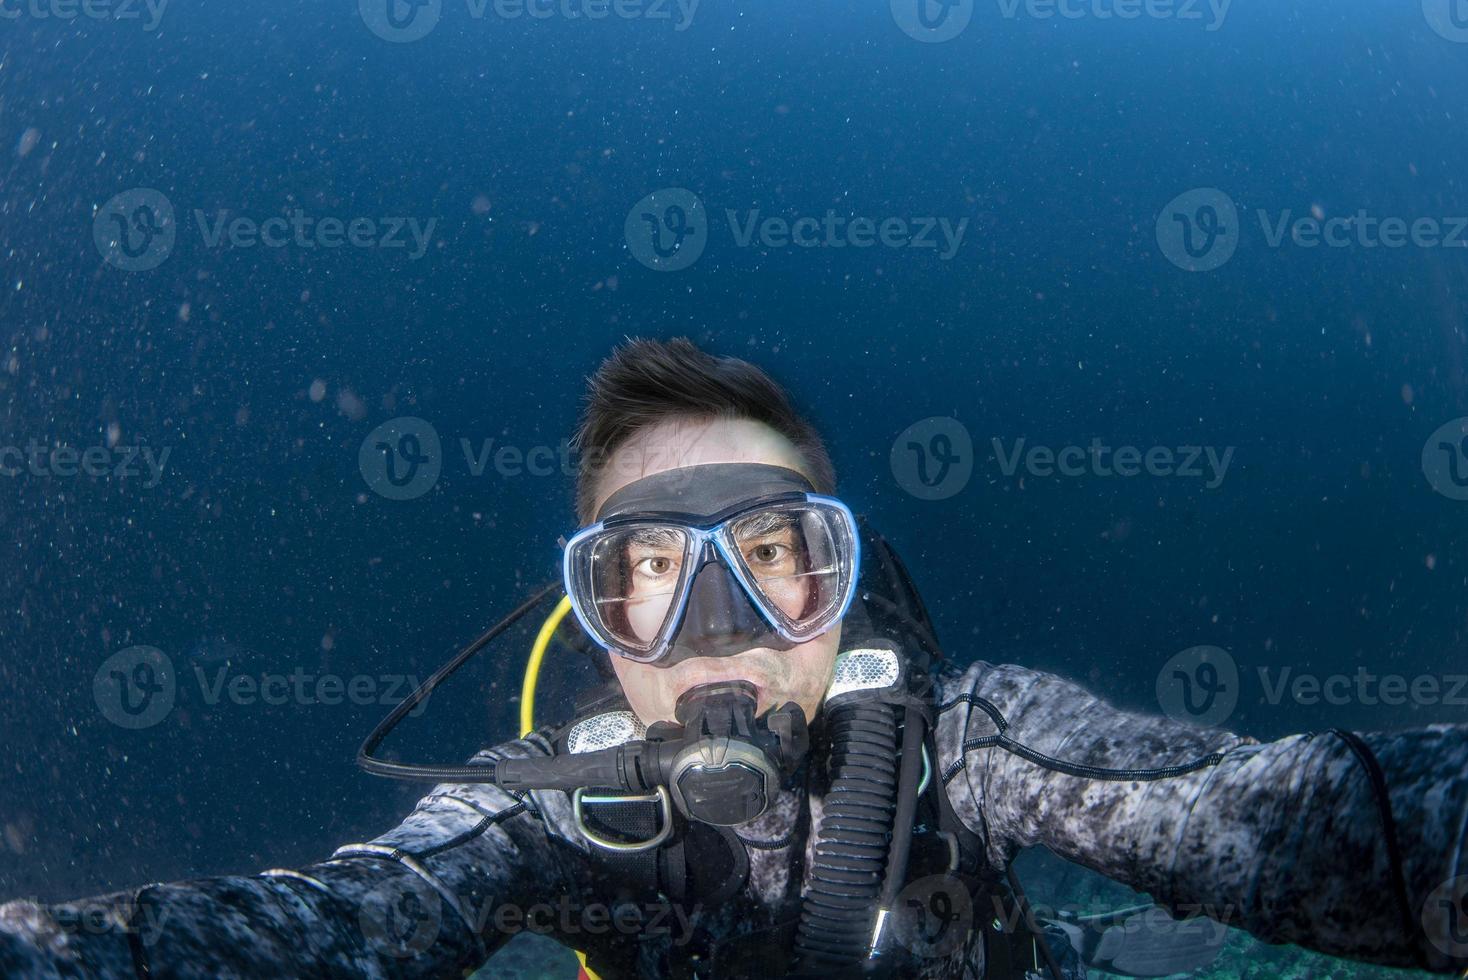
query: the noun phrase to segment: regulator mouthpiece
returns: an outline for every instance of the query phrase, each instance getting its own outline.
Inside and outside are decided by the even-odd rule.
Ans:
[[[756,719],[756,688],[745,681],[705,684],[682,694],[674,710],[682,730],[670,725],[668,734],[682,744],[671,763],[667,784],[678,807],[688,818],[716,825],[735,825],[753,819],[767,810],[785,779],[793,774],[808,749],[809,740],[803,709],[791,702],[771,711],[762,719]],[[648,738],[658,738],[664,726],[654,725]]]

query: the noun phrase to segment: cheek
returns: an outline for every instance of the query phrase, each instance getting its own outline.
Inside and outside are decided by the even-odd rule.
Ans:
[[[829,685],[839,647],[839,633],[825,635],[801,647],[796,658],[791,663],[789,681],[799,692],[803,701],[818,702]]]
[[[617,656],[611,656],[611,663],[614,672],[623,689],[630,692],[640,692],[648,687],[651,679],[647,675],[647,667]]]
[[[667,709],[668,696],[666,692],[666,672],[657,668],[627,660],[617,656],[612,656],[611,663],[615,674],[632,709],[646,724],[666,716],[671,717]]]

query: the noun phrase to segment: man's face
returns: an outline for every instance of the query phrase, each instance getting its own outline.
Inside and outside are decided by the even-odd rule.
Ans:
[[[809,718],[814,718],[831,677],[840,639],[840,625],[787,651],[756,647],[731,656],[691,658],[668,667],[638,663],[613,654],[610,660],[630,705],[645,724],[675,720],[674,709],[678,697],[691,688],[711,682],[739,679],[751,682],[758,688],[758,713],[794,700]],[[597,510],[616,491],[635,480],[678,467],[717,463],[743,462],[779,465],[810,476],[799,453],[787,439],[763,424],[745,420],[672,420],[641,430],[607,460],[596,497]]]

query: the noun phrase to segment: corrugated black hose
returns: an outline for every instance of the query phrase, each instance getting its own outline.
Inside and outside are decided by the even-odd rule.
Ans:
[[[796,942],[796,973],[846,976],[858,969],[867,955],[874,915],[882,889],[896,804],[899,760],[897,714],[894,706],[870,699],[827,706],[831,746],[831,786],[825,797],[809,884],[802,906]]]

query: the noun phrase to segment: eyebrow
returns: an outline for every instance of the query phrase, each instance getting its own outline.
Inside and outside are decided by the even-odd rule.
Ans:
[[[751,516],[737,525],[737,533],[741,535],[766,535],[785,531],[794,528],[796,521],[793,515],[780,511],[768,511]]]
[[[664,547],[677,550],[682,548],[684,543],[684,535],[675,529],[660,527],[635,529],[627,540],[626,544],[649,547]]]

